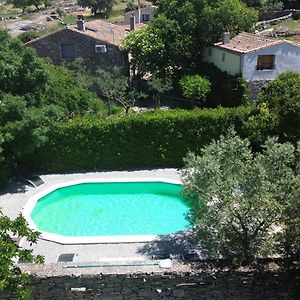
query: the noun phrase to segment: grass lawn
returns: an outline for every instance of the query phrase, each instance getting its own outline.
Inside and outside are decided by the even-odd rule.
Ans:
[[[291,32],[295,32],[299,33],[299,34],[292,36],[288,37],[284,37],[284,36],[281,38],[286,39],[295,42],[300,43],[300,24],[300,20],[296,20],[288,19],[274,26],[273,25],[274,30],[282,28],[286,28]]]
[[[282,27],[287,27],[289,31],[296,31],[300,33],[300,20],[295,20],[290,19],[286,20],[274,26],[275,29],[278,29]]]

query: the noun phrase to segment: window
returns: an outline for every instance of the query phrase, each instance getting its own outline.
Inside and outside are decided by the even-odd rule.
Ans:
[[[150,14],[142,14],[142,21],[145,22],[149,22],[150,20]]]
[[[257,70],[274,69],[275,57],[275,55],[258,55],[256,68]]]
[[[212,55],[212,48],[208,48],[208,56],[211,57]]]
[[[222,56],[222,60],[224,63],[225,59],[225,53],[223,53]]]
[[[61,48],[62,50],[62,58],[65,59],[75,59],[75,45],[73,44],[62,44]]]

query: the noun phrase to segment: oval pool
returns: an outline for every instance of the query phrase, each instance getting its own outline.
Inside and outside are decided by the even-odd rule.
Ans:
[[[187,228],[188,222],[185,217],[189,208],[180,195],[182,185],[163,182],[94,182],[92,183],[83,183],[60,188],[53,191],[39,199],[29,215],[39,231],[70,237],[108,236],[163,235],[177,232]]]

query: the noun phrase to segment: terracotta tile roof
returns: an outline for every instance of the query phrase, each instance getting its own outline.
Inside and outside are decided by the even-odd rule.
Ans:
[[[78,30],[76,25],[70,25],[69,24],[68,29],[91,37],[108,43],[114,45],[119,46],[122,40],[124,39],[125,35],[129,30],[129,25],[118,25],[114,24],[101,20],[94,20],[96,21],[85,22],[86,29],[85,31],[79,30]],[[141,24],[136,24],[136,29],[138,29],[145,25],[140,23]]]
[[[244,32],[242,32],[238,34],[238,35],[231,39],[229,43],[224,44],[221,42],[213,44],[217,47],[240,53],[245,53],[254,51],[271,46],[279,44],[284,42],[288,42],[288,41],[262,36]]]

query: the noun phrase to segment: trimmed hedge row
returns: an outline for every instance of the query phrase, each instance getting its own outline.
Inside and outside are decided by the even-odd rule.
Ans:
[[[92,117],[77,118],[60,125],[50,133],[49,142],[36,153],[36,166],[41,170],[48,172],[61,172],[98,169],[123,169],[169,167],[179,167],[183,165],[183,159],[189,150],[198,154],[203,146],[209,143],[212,139],[216,139],[233,124],[238,131],[249,109],[242,107],[238,108],[223,108],[187,111],[182,110],[162,111],[124,117],[102,120]]]

